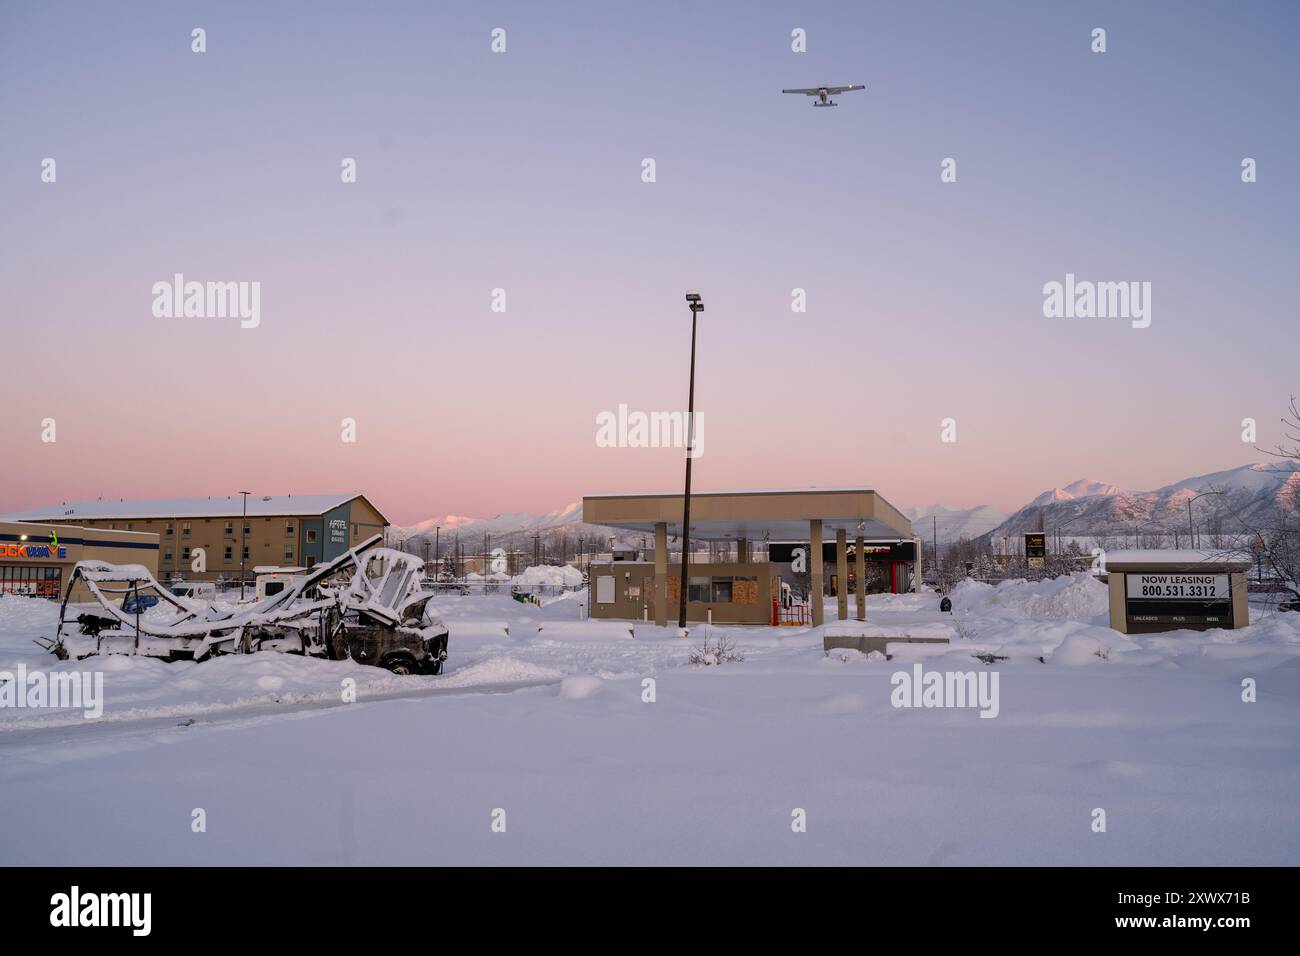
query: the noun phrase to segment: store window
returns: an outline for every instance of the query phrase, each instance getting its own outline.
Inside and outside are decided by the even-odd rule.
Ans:
[[[56,599],[61,595],[62,569],[58,567],[38,566],[0,565],[0,593]]]

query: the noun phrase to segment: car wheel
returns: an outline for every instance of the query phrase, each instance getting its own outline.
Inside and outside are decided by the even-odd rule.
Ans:
[[[392,673],[398,675],[413,675],[418,673],[418,668],[414,660],[407,655],[399,655],[390,656],[382,665]]]

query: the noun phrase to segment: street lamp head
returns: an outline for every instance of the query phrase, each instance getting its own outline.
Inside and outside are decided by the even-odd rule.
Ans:
[[[702,301],[700,293],[696,291],[688,291],[685,297],[691,311],[696,312],[703,311],[704,307]]]

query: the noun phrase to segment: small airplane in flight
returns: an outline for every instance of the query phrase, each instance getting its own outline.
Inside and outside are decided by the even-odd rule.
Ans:
[[[805,88],[783,89],[782,94],[800,94],[819,97],[820,101],[812,103],[814,107],[830,107],[837,106],[837,103],[828,99],[832,95],[865,89],[865,85],[834,86],[826,86],[815,88]]]

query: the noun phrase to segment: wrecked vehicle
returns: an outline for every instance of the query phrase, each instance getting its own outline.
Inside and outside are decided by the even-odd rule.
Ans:
[[[39,643],[61,659],[79,659],[105,653],[146,655],[170,661],[187,660],[201,661],[220,654],[271,650],[379,666],[398,674],[439,674],[447,655],[449,630],[431,605],[433,594],[421,588],[422,562],[414,556],[378,546],[383,538],[377,534],[295,581],[291,586],[248,607],[226,607],[177,595],[158,583],[149,570],[139,565],[114,565],[97,561],[77,562],[70,577],[54,639]]]

